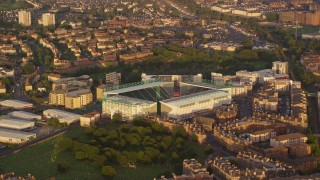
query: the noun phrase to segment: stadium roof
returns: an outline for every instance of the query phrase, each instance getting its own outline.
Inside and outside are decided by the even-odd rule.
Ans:
[[[116,95],[114,96],[109,97],[105,100],[107,101],[121,104],[124,104],[136,106],[142,106],[146,105],[148,106],[155,103],[155,102],[139,99],[126,96]]]
[[[207,90],[209,91],[205,91],[198,93],[192,94],[174,98],[168,99],[160,102],[168,105],[171,106],[179,107],[187,104],[194,103],[202,101],[210,100],[214,98],[223,96],[224,95],[229,95],[229,93],[225,91],[215,90]]]
[[[31,137],[29,136],[34,136],[37,134],[20,131],[7,129],[1,128],[0,128],[0,137],[3,137],[17,139],[25,139]]]
[[[172,84],[172,82],[151,82],[153,83],[149,83],[133,86],[131,86],[120,89],[112,90],[105,93],[110,94],[119,94],[127,92],[134,91],[142,89],[150,88],[158,86],[167,85]]]

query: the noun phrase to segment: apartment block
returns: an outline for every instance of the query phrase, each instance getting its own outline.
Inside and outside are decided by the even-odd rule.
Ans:
[[[299,133],[292,133],[288,134],[275,137],[270,140],[270,146],[272,147],[276,147],[281,146],[288,147],[292,145],[297,144],[305,143],[307,140],[307,139],[306,135]]]

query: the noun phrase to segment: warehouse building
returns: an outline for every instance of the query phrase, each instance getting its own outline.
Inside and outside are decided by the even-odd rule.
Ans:
[[[33,128],[35,125],[35,123],[31,121],[18,119],[8,118],[0,118],[0,127],[5,128],[17,130],[24,130]]]
[[[22,109],[29,108],[33,107],[33,104],[31,103],[21,101],[17,100],[3,100],[5,101],[0,101],[0,106],[1,106],[17,109]]]
[[[56,118],[58,119],[60,123],[67,123],[69,126],[72,123],[76,122],[80,120],[80,115],[73,113],[69,113],[71,112],[64,111],[57,109],[50,109],[43,111],[43,115],[47,118]]]
[[[0,142],[2,143],[19,144],[24,143],[32,139],[36,138],[36,134],[27,132],[12,130],[8,129],[0,128]]]
[[[30,120],[41,120],[41,115],[39,115],[23,111],[14,111],[10,113],[9,112],[9,116],[13,118],[21,119]]]

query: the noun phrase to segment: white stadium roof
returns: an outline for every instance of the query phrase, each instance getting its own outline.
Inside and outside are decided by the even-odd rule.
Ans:
[[[198,93],[192,94],[174,98],[169,99],[161,101],[159,102],[172,106],[179,107],[188,104],[203,101],[214,99],[214,98],[223,96],[224,95],[228,96],[229,94],[229,93],[225,91],[215,90],[207,90],[209,91],[205,91]]]
[[[115,95],[115,96],[108,97],[107,100],[107,101],[111,101],[116,102],[120,104],[126,104],[136,106],[150,105],[156,103],[156,102],[149,101],[135,98],[124,96],[119,95]]]
[[[134,86],[123,88],[122,89],[118,89],[106,92],[108,94],[117,94],[129,92],[138,90],[143,89],[151,88],[154,87],[164,85],[172,84],[172,82],[151,82],[153,83],[148,83]]]

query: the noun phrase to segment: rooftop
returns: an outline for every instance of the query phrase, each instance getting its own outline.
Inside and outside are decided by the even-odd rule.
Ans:
[[[187,103],[192,103],[196,102],[193,100],[195,99],[200,102],[201,101],[205,101],[213,99],[219,97],[224,96],[228,96],[229,94],[229,93],[225,91],[215,90],[207,90],[209,91],[205,91],[193,94],[183,96],[169,99],[161,101],[162,103],[169,104],[173,106],[181,106],[186,104]]]
[[[150,83],[147,83],[134,86],[129,86],[121,89],[117,89],[113,90],[107,92],[107,94],[118,94],[128,92],[135,91],[137,90],[150,88],[158,86],[167,85],[172,84],[172,82],[154,82]]]
[[[5,100],[0,102],[0,105],[3,106],[17,108],[26,108],[31,107],[34,105],[31,103],[25,102],[17,100],[11,99],[13,100]]]
[[[105,100],[109,101],[114,102],[121,104],[125,104],[137,106],[140,105],[138,106],[149,105],[154,104],[155,102],[139,99],[126,96],[116,95],[114,96],[109,97]]]
[[[275,140],[280,141],[291,139],[302,138],[307,136],[301,133],[289,133],[291,134],[281,135],[274,138]]]
[[[12,130],[8,129],[0,128],[0,136],[3,137],[18,139],[23,139],[27,138],[31,136],[35,136],[37,134],[27,132]]]

